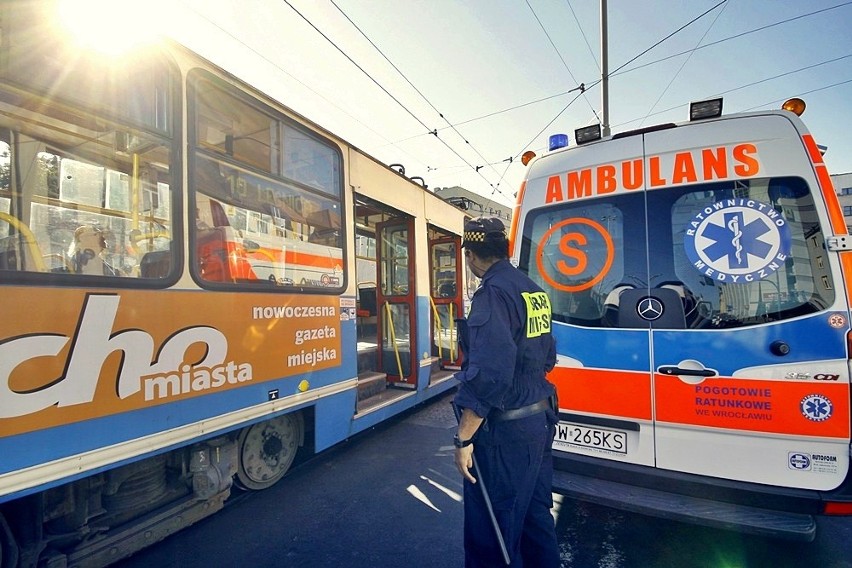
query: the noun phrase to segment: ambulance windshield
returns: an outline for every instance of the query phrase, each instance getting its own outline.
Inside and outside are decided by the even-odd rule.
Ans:
[[[798,177],[739,180],[614,195],[531,211],[525,225],[519,264],[551,295],[555,320],[589,327],[625,327],[648,326],[627,315],[620,299],[663,289],[663,302],[679,300],[684,314],[657,327],[716,329],[757,325],[827,309],[834,301],[834,287],[816,208],[807,184]]]

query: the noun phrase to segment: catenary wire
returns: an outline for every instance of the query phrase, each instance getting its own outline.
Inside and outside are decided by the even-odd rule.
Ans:
[[[691,50],[678,69],[673,75],[671,79],[650,108],[645,117],[640,121],[640,127],[660,102],[665,94],[672,85],[678,76],[687,64],[698,47],[716,23],[721,15],[724,13],[727,3],[717,13],[713,21],[698,41],[695,48]]]
[[[404,79],[435,113],[443,119],[447,124],[476,154],[487,165],[492,165],[455,126],[432,103],[405,75],[344,11],[333,0],[329,0],[332,4],[384,59]],[[471,168],[487,183],[492,187],[491,198],[495,192],[508,198],[499,188],[500,182],[492,183],[479,171],[485,166],[474,166],[446,142],[438,136],[438,129],[429,129],[420,119],[415,117],[418,122],[445,145],[453,154]],[[355,65],[360,71],[366,75],[398,104],[412,116],[415,115],[384,88],[380,85],[378,81],[347,55],[347,59]],[[341,53],[346,54],[335,43],[302,15],[288,0],[283,1],[307,22]],[[494,173],[499,173],[495,168]]]
[[[538,16],[535,10],[530,4],[529,0],[525,0],[528,7],[536,21],[539,25],[554,51],[555,51],[571,79],[575,84],[579,84],[579,83],[574,76],[565,60],[545,27]],[[583,97],[592,112],[598,120],[600,120],[596,110],[584,93]]]

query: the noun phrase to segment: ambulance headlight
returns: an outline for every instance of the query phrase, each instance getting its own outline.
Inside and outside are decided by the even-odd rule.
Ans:
[[[575,139],[578,145],[579,145],[601,139],[602,135],[600,124],[589,126],[575,130]]]
[[[690,104],[690,121],[692,121],[719,117],[722,113],[722,98],[718,98],[705,101],[694,102]]]

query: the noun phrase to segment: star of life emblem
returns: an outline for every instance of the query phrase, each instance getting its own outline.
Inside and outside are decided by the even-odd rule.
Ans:
[[[771,205],[748,198],[732,198],[719,201],[706,206],[690,220],[685,231],[684,246],[687,257],[694,267],[705,275],[715,280],[728,283],[746,283],[764,279],[783,267],[790,252],[791,242],[790,229],[784,216]]]
[[[800,404],[800,408],[803,415],[808,419],[812,421],[819,422],[826,420],[831,417],[833,410],[833,403],[826,397],[819,394],[812,394],[803,398]]]

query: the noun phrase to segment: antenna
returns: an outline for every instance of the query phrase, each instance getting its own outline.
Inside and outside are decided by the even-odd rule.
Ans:
[[[609,112],[608,67],[608,51],[607,46],[608,42],[607,25],[607,0],[600,0],[600,7],[601,45],[601,76],[602,122],[602,134],[604,138],[610,135]]]

